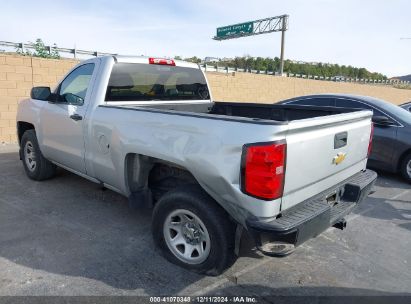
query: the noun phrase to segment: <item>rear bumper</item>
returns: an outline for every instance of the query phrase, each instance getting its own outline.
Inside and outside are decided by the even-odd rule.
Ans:
[[[292,252],[294,248],[311,238],[320,234],[328,228],[334,226],[343,229],[345,226],[344,216],[348,214],[369,195],[378,175],[373,171],[369,170],[365,170],[340,183],[333,187],[291,208],[284,211],[281,216],[270,220],[255,218],[249,218],[246,222],[247,228],[256,243],[257,248],[263,253],[272,256],[284,256]]]

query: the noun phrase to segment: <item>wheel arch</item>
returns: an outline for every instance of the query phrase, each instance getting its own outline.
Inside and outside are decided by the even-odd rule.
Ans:
[[[135,153],[128,153],[125,158],[124,165],[124,174],[126,190],[132,197],[133,193],[152,191],[152,203],[155,203],[159,198],[159,196],[167,192],[184,184],[194,184],[199,185],[207,194],[207,192],[201,185],[191,172],[186,168],[175,163],[146,155]]]
[[[129,192],[129,202],[137,200],[144,201],[149,207],[153,207],[156,202],[166,193],[172,190],[185,185],[198,185],[204,193],[212,198],[213,201],[224,210],[230,218],[235,218],[228,208],[211,195],[198,179],[185,167],[175,163],[157,158],[135,153],[128,153],[125,158],[124,169],[125,187],[128,194]],[[137,197],[132,195],[138,193]]]
[[[401,154],[401,155],[398,160],[398,162],[396,168],[396,169],[398,173],[401,169],[401,167],[402,163],[407,156],[411,154],[411,148],[410,148],[406,150]]]
[[[18,141],[20,144],[23,134],[28,130],[35,130],[35,126],[31,123],[24,121],[18,121],[17,124],[17,129]]]

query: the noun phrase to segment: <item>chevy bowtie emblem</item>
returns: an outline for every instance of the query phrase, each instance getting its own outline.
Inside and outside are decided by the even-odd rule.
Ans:
[[[337,165],[344,161],[346,157],[346,153],[342,152],[339,152],[333,159],[333,163]]]

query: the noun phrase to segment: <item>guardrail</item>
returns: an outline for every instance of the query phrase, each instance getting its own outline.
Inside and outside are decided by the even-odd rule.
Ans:
[[[320,80],[326,81],[345,82],[376,84],[385,84],[389,85],[402,84],[407,85],[411,84],[411,81],[391,80],[383,80],[343,77],[339,76],[327,77],[312,75],[285,73],[284,76],[298,78]],[[214,65],[203,64],[199,66],[205,71],[224,73],[240,72],[258,74],[281,76],[281,74],[277,72],[260,70],[245,69],[225,67]],[[45,46],[49,53],[53,50],[64,53],[72,54],[73,58],[77,58],[77,55],[85,55],[97,57],[99,56],[118,55],[116,54],[94,51],[83,50],[74,48],[73,49],[50,46]],[[0,46],[14,48],[14,52],[19,49],[24,53],[24,49],[34,49],[35,45],[32,43],[17,43],[4,41],[0,41]]]
[[[112,55],[118,55],[109,53],[94,51],[83,50],[74,48],[73,49],[50,46],[45,46],[48,51],[50,55],[53,49],[61,53],[72,54],[73,58],[77,58],[77,55],[82,55],[95,56],[93,57]],[[22,53],[24,53],[26,48],[27,49],[35,49],[35,44],[33,43],[17,43],[5,41],[0,41],[0,46],[9,47],[15,49],[12,51],[16,52],[16,50],[21,50]]]
[[[345,82],[353,83],[376,84],[384,84],[388,85],[401,84],[411,84],[411,82],[409,81],[396,80],[392,79],[383,80],[359,78],[336,76],[328,77],[312,75],[296,74],[288,73],[283,74],[287,77],[301,78],[306,79],[320,80],[324,81]],[[244,69],[227,67],[223,67],[214,65],[203,64],[199,66],[205,71],[210,72],[229,73],[238,72],[269,75],[280,76],[282,75],[277,72],[268,71],[260,70]]]

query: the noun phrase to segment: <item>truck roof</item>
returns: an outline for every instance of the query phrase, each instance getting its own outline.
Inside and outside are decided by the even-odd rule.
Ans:
[[[173,60],[176,66],[183,67],[199,69],[200,68],[198,64],[181,60],[176,60],[171,58],[167,58],[148,56],[131,56],[115,55],[113,56],[117,62],[124,63],[132,63],[149,64],[149,58],[151,58]]]

